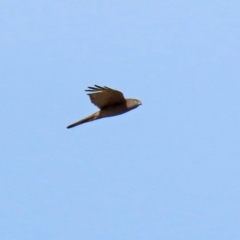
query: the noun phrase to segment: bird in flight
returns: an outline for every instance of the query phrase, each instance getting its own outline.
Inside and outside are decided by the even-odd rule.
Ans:
[[[112,89],[105,86],[103,87],[97,85],[93,85],[96,87],[90,87],[89,86],[87,90],[84,90],[91,93],[88,93],[88,94],[92,103],[97,106],[100,110],[85,118],[73,123],[68,126],[67,127],[67,128],[71,128],[81,124],[96,120],[107,117],[110,117],[122,114],[127,112],[136,108],[143,103],[136,99],[128,99],[130,98],[125,99],[123,93],[117,90]]]

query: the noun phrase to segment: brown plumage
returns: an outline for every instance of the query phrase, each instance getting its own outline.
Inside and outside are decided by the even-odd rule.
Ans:
[[[87,90],[84,90],[91,93],[88,93],[88,94],[92,103],[97,106],[100,110],[97,112],[68,126],[67,128],[71,128],[84,123],[103,118],[108,117],[119,115],[127,112],[136,108],[143,103],[136,99],[125,99],[123,93],[119,91],[107,87],[103,87],[96,85],[94,86],[96,87],[90,87],[89,86]]]

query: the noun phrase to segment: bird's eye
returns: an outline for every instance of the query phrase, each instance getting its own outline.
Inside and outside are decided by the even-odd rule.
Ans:
[[[136,105],[138,102],[136,99],[135,101]]]

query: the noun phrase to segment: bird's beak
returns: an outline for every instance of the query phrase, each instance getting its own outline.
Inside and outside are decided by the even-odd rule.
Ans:
[[[139,105],[142,105],[142,103],[143,102],[139,101]]]

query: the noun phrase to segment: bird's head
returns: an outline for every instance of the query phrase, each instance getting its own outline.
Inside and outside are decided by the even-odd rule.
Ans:
[[[141,105],[142,105],[141,101],[136,99],[125,99],[128,101],[126,101],[128,109],[132,109],[136,108]]]

